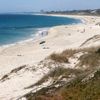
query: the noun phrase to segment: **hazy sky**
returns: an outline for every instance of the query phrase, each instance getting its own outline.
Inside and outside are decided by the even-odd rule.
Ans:
[[[30,11],[38,11],[42,9],[47,11],[48,10],[66,10],[81,9],[87,9],[92,8],[92,9],[96,8],[100,8],[100,0],[0,0],[0,13],[5,12],[20,12],[27,11],[25,12]]]

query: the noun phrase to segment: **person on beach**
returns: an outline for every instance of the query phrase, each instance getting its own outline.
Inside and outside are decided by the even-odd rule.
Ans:
[[[45,33],[41,32],[41,36],[43,37],[43,34]]]

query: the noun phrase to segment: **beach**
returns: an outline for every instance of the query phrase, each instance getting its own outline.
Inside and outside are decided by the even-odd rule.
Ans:
[[[48,30],[48,34],[46,36],[42,37],[41,38],[34,41],[35,40],[26,41],[28,42],[17,43],[14,45],[13,45],[6,47],[0,47],[0,78],[10,72],[14,69],[24,65],[30,65],[28,66],[34,65],[38,63],[46,58],[51,54],[55,52],[62,52],[63,50],[70,49],[78,49],[93,46],[98,46],[100,42],[100,41],[91,41],[91,43],[87,43],[86,45],[83,45],[87,40],[95,36],[99,36],[100,34],[100,26],[96,23],[99,23],[100,21],[100,17],[94,16],[86,16],[68,15],[48,15],[51,16],[56,16],[69,17],[73,18],[80,19],[84,22],[82,23],[81,23],[70,25],[64,25],[53,27]],[[4,91],[2,95],[0,97],[7,95],[8,91],[7,91],[5,95],[4,85],[1,84],[2,89],[0,90],[3,91]],[[5,100],[1,98],[0,98],[1,100]],[[14,89],[11,90],[11,91],[12,92]],[[10,97],[9,94],[8,97]],[[27,84],[28,86],[28,84],[26,81]],[[27,80],[23,80],[25,81]],[[34,81],[35,83],[35,80]]]
[[[74,25],[65,25],[53,27],[48,30],[48,35],[41,38],[42,39],[34,40],[36,41],[30,40],[31,41],[21,43],[6,47],[0,47],[0,74],[1,76],[13,69],[22,65],[27,65],[27,64],[31,65],[36,63],[44,59],[48,56],[54,52],[60,52],[66,49],[73,48],[79,48],[81,44],[85,42],[88,39],[94,36],[95,35],[99,35],[100,30],[100,26],[95,24],[99,22],[100,22],[100,18],[95,16],[84,16],[66,15],[49,15],[52,16],[57,16],[68,17],[80,19],[85,22]],[[45,41],[45,43],[41,44],[39,43],[43,41]]]

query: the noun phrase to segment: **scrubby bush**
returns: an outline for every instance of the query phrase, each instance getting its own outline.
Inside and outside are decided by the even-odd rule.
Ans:
[[[54,53],[50,55],[50,59],[53,60],[57,62],[64,63],[68,63],[68,59],[66,55],[58,54]]]

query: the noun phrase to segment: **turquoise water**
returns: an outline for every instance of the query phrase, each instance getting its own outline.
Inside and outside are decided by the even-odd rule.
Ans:
[[[79,20],[74,19],[70,18],[58,17],[49,16],[35,15],[29,15],[13,14],[4,14],[0,15],[0,45],[12,44],[13,43],[23,40],[30,38],[35,35],[38,30],[39,29],[46,28],[59,25],[66,25],[75,23],[79,23],[81,21]]]

